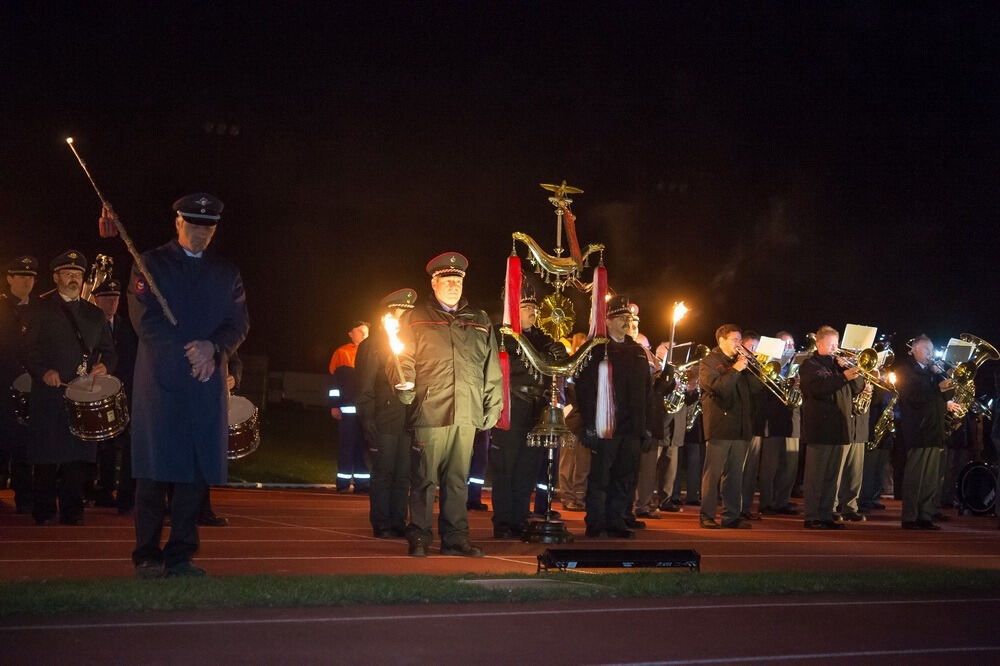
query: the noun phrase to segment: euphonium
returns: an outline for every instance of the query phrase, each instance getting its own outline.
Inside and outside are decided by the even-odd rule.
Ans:
[[[698,344],[691,359],[683,364],[677,366],[675,370],[675,387],[672,392],[664,397],[664,407],[668,414],[676,414],[683,408],[685,401],[685,395],[692,380],[691,369],[711,352],[706,345]]]
[[[781,400],[786,407],[793,408],[800,406],[802,402],[801,392],[795,387],[793,382],[788,381],[781,377],[781,365],[779,361],[775,360],[763,362],[745,348],[737,345],[737,352],[747,360],[749,370],[755,374],[759,381]]]
[[[948,432],[952,432],[958,429],[971,406],[976,401],[975,376],[980,366],[987,361],[1000,359],[1000,354],[993,345],[974,335],[962,333],[960,339],[973,345],[973,353],[969,360],[956,365],[951,373],[955,392],[952,400],[957,403],[960,408],[955,412],[947,411],[946,418]]]

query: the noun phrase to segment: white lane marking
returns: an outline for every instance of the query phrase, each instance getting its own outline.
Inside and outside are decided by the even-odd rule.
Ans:
[[[334,529],[322,527],[305,526],[287,523],[250,516],[245,516],[233,515],[232,517],[240,518],[262,522],[284,527],[312,530],[327,533],[337,534],[341,536],[349,536],[371,541],[375,540],[373,536],[359,535],[355,535],[348,532],[340,531]]]
[[[0,626],[0,632],[26,631],[59,629],[70,630],[105,628],[169,627],[192,626],[262,625],[309,624],[413,620],[470,619],[509,617],[555,616],[619,613],[689,612],[694,611],[745,609],[876,606],[964,604],[1000,603],[1000,597],[994,598],[955,598],[951,599],[834,601],[798,602],[760,602],[657,606],[610,608],[599,607],[540,610],[496,611],[466,611],[458,613],[398,614],[394,615],[342,616],[216,620],[207,619],[131,622],[26,625]]]
[[[1000,646],[969,646],[967,647],[952,647],[862,651],[792,654],[770,655],[715,658],[703,658],[665,661],[631,662],[612,662],[604,666],[668,666],[686,664],[705,664],[744,663],[801,660],[838,659],[853,657],[866,657],[933,654],[975,653],[1000,651]]]

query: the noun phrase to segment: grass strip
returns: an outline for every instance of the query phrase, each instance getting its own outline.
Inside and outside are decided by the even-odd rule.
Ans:
[[[490,602],[522,602],[559,599],[632,598],[712,596],[753,596],[819,594],[912,595],[946,592],[956,594],[1000,589],[1000,570],[907,570],[891,571],[712,573],[693,574],[685,571],[636,571],[608,574],[551,573],[528,577],[582,583],[587,585],[489,589],[459,582],[465,579],[508,578],[512,576],[433,575],[253,576],[211,577],[200,579],[166,579],[147,581],[129,579],[11,582],[0,583],[0,617],[86,613],[106,613],[223,608],[255,608]]]

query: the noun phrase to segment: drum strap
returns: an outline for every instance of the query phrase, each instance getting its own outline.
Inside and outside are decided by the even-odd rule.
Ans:
[[[86,345],[76,317],[70,309],[69,305],[64,303],[60,308],[70,322],[79,344],[83,355],[82,367],[86,366],[92,350]]]

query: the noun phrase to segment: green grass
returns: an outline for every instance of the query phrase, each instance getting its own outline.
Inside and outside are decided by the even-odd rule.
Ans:
[[[556,599],[637,598],[669,598],[707,596],[760,596],[802,594],[902,595],[979,593],[1000,588],[1000,570],[932,570],[832,572],[784,572],[692,574],[686,571],[637,571],[609,574],[553,573],[527,577],[581,583],[586,585],[501,589],[488,589],[458,581],[484,576],[456,575],[245,576],[155,580],[115,579],[76,581],[0,582],[0,616],[16,616],[221,608],[379,605],[482,602],[521,602]]]
[[[240,481],[270,483],[334,483],[336,477],[337,439],[336,423],[330,416],[328,411],[283,405],[272,405],[264,414],[261,425],[261,444],[254,453],[229,465],[230,480],[236,482]]]

